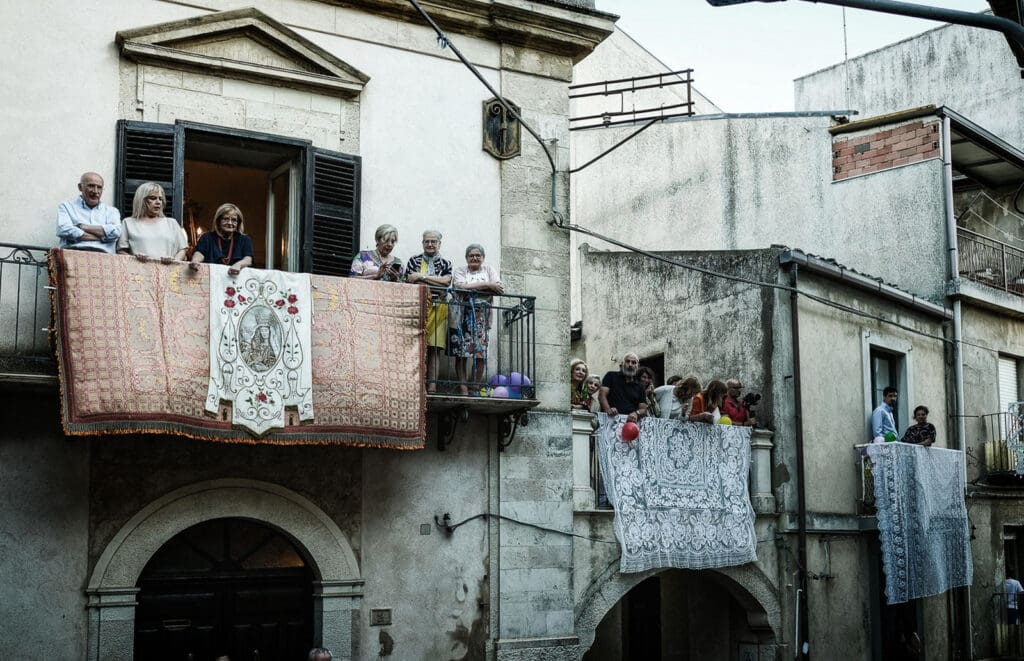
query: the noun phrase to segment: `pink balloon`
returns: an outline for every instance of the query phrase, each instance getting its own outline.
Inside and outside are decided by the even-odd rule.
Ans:
[[[502,398],[509,398],[509,393],[508,389],[504,386],[498,386],[492,389],[491,397]]]

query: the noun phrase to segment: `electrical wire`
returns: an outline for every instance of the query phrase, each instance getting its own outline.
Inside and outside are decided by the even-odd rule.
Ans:
[[[954,341],[869,313],[830,300],[790,286],[763,282],[722,273],[663,257],[610,238],[578,225],[564,222],[563,215],[551,204],[552,223],[561,228],[586,234],[633,252],[676,266],[708,275],[761,287],[790,292],[844,312],[890,325],[927,338],[950,344]],[[458,49],[446,34],[416,0],[408,0],[433,29],[442,48],[450,48],[459,60],[494,96],[506,111],[522,125],[541,147],[550,164],[552,176],[552,202],[555,198],[555,178],[558,172],[554,159],[548,146],[543,139],[484,77],[479,71]],[[663,118],[655,118],[625,138],[579,167],[569,170],[570,174],[581,170],[607,155]],[[997,353],[997,349],[960,340],[961,344]],[[1016,208],[1017,198],[1024,189],[1023,183],[1015,195],[1014,204]]]
[[[453,533],[458,528],[465,524],[478,519],[494,518],[507,521],[531,528],[543,531],[582,539],[597,542],[611,544],[619,544],[618,540],[611,540],[583,535],[569,531],[553,528],[530,522],[523,521],[506,515],[483,512],[469,517],[457,523],[452,524],[446,523],[444,518],[439,519],[435,515],[435,523],[444,529],[449,534]]]
[[[457,523],[447,523],[449,517],[447,513],[442,517],[434,517],[436,525],[444,529],[446,533],[451,534],[460,527],[474,520],[492,518],[508,521],[516,524],[546,532],[582,539],[589,541],[618,545],[619,541],[615,539],[611,540],[583,535],[569,531],[553,528],[530,522],[523,521],[506,515],[485,512],[468,517]],[[756,544],[772,542],[775,539],[757,539]]]

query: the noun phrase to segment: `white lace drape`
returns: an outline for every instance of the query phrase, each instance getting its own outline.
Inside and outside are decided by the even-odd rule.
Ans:
[[[312,301],[309,274],[246,268],[236,277],[229,276],[227,266],[212,264],[210,270],[210,373],[206,410],[217,414],[222,401],[232,402],[232,423],[258,436],[285,426],[285,407],[295,406],[300,421],[313,420],[312,363],[311,347]]]
[[[629,573],[669,567],[699,569],[743,564],[756,560],[755,516],[749,499],[748,480],[750,461],[750,428],[692,423],[652,418],[642,419],[640,438],[630,443],[622,442],[620,432],[625,416],[613,420],[601,413],[597,447],[601,472],[609,498],[615,508],[614,528],[622,549],[620,572]]]
[[[873,462],[874,492],[883,558],[887,603],[892,604],[941,593],[955,587],[970,585],[972,580],[972,564],[965,496],[964,456],[962,452],[900,443],[869,445],[868,452]]]

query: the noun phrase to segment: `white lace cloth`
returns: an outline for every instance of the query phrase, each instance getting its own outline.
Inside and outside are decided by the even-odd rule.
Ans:
[[[640,438],[630,443],[623,442],[619,434],[626,417],[611,419],[601,413],[597,447],[601,472],[609,499],[615,508],[614,528],[622,549],[620,572],[631,573],[667,567],[697,569],[745,564],[756,560],[755,516],[749,499],[748,480],[750,461],[750,428],[682,422],[653,418],[642,419]]]
[[[893,604],[944,592],[952,588],[972,584],[972,564],[965,496],[964,456],[962,452],[900,443],[870,444],[868,453],[873,462],[874,491],[883,557],[887,603]]]
[[[312,300],[309,274],[245,268],[238,276],[229,276],[227,266],[212,263],[210,270],[210,372],[206,410],[217,414],[222,401],[233,402],[232,423],[260,436],[272,429],[285,427],[285,407],[295,406],[300,422],[313,419],[312,363],[311,346]]]

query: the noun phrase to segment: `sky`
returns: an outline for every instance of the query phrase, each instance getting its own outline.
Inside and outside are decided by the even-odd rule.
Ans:
[[[617,25],[673,69],[694,68],[694,87],[726,112],[764,112],[793,110],[793,79],[842,62],[844,58],[844,13],[842,8],[799,0],[765,3],[761,2],[714,8],[704,0],[597,0],[597,8],[621,16]],[[847,51],[851,58],[939,26],[941,23],[854,9],[845,9]],[[989,8],[986,0],[932,0],[914,3],[967,11],[980,11]]]

